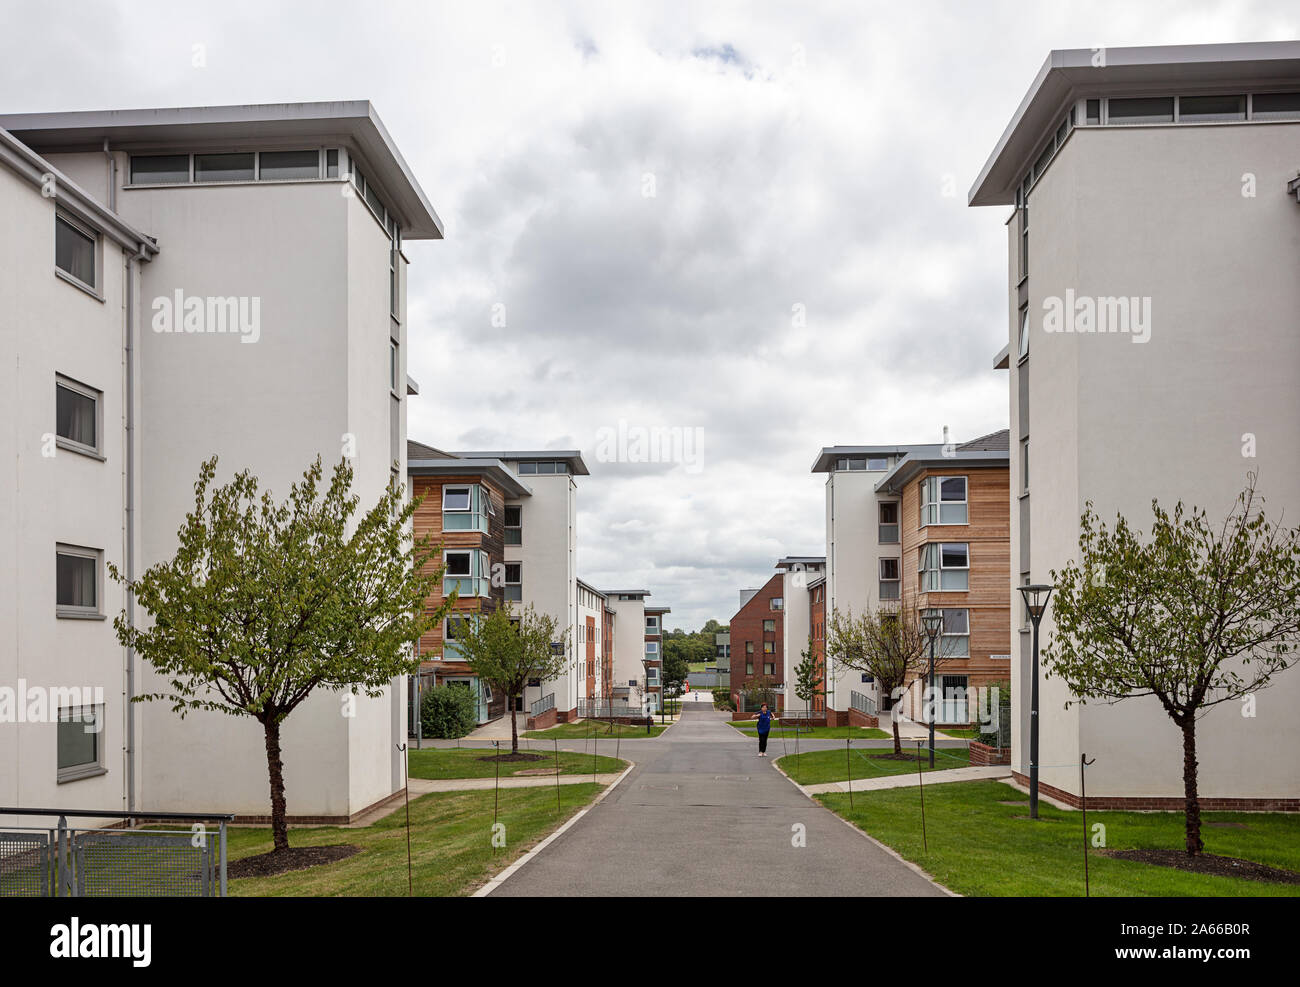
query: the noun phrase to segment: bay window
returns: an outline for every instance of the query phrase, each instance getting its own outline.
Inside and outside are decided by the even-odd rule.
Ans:
[[[965,543],[930,543],[923,546],[919,554],[919,591],[924,592],[938,591],[942,592],[955,591],[960,592],[969,590],[969,546]]]
[[[943,524],[968,524],[967,476],[931,476],[920,481],[920,526]]]

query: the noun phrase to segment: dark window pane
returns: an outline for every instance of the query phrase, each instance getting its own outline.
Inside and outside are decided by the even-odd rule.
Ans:
[[[1244,95],[1213,95],[1209,96],[1179,97],[1179,120],[1188,122],[1245,120],[1246,115],[1246,103]]]
[[[60,606],[78,607],[92,609],[96,607],[96,560],[91,557],[57,553],[56,590],[56,603]]]
[[[131,167],[131,184],[141,184],[186,183],[190,182],[189,165],[189,156],[184,154],[172,155],[132,156],[130,161]]]
[[[468,576],[470,573],[470,562],[468,554],[448,554],[446,558],[447,575],[452,576]]]
[[[1127,124],[1125,125],[1173,122],[1173,97],[1141,97],[1137,98],[1113,98],[1108,101],[1108,121],[1113,124]]]
[[[249,153],[228,153],[195,155],[195,182],[251,181],[254,177],[254,154]]]
[[[941,564],[943,568],[963,568],[967,566],[967,544],[942,544],[941,549]]]
[[[1255,94],[1252,101],[1253,108],[1252,117],[1257,120],[1266,119],[1295,119],[1300,118],[1300,92]]]
[[[1086,122],[1090,125],[1095,125],[1100,123],[1100,99],[1090,99],[1086,101]]]
[[[310,179],[319,178],[319,151],[313,150],[261,152],[259,162],[259,177],[263,180]]]
[[[95,240],[60,217],[56,217],[56,267],[87,285],[95,287]]]
[[[61,385],[56,385],[56,432],[58,436],[92,448],[96,448],[96,403],[94,399],[80,392]]]
[[[57,765],[59,770],[99,764],[97,720],[101,714],[97,708],[60,709],[57,736]]]

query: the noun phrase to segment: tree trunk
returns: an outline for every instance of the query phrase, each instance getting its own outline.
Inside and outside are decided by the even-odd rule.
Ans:
[[[896,712],[891,711],[891,718],[893,731],[894,751],[895,755],[902,755],[901,742],[898,721]]]
[[[1189,715],[1182,727],[1183,735],[1184,764],[1186,853],[1192,857],[1203,851],[1204,847],[1200,834],[1201,823],[1197,781],[1198,768],[1196,756],[1195,718]]]
[[[289,850],[289,845],[287,837],[286,802],[284,787],[282,757],[280,743],[280,723],[272,718],[264,722],[265,741],[268,763],[271,798],[272,833],[275,851]]]
[[[511,697],[510,703],[511,709],[512,743],[512,754],[516,754],[518,751],[517,710],[517,704],[515,701],[515,697]]]

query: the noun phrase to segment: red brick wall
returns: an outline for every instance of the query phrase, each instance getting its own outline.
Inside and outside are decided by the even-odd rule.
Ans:
[[[1011,761],[1011,748],[994,748],[972,740],[969,746],[969,762],[971,766],[982,766],[1009,765]]]
[[[738,699],[746,682],[764,675],[764,662],[771,662],[774,666],[773,677],[777,683],[784,681],[784,658],[782,651],[783,611],[771,611],[770,600],[782,596],[782,574],[777,573],[731,618],[730,627],[732,657],[730,679],[733,699]],[[764,620],[774,620],[774,631],[764,632],[763,626]],[[764,641],[771,641],[773,650],[770,654],[764,651]],[[749,662],[754,666],[752,674],[746,671]],[[752,654],[747,648],[747,644],[753,644]],[[782,700],[778,696],[778,707]]]
[[[811,651],[822,680],[820,688],[822,694],[815,697],[813,701],[813,711],[821,711],[826,709],[825,694],[827,687],[825,672],[825,583],[823,582],[810,588],[810,611]]]
[[[1261,797],[1251,798],[1201,797],[1199,801],[1202,811],[1245,811],[1300,812],[1300,798]],[[1133,811],[1183,811],[1185,804],[1183,797],[1151,797],[1087,796],[1087,808],[1101,810],[1107,809]],[[1041,794],[1062,802],[1074,808],[1081,808],[1079,796],[1039,781],[1039,790]],[[1026,786],[1030,785],[1028,777],[1020,772],[1012,771],[1013,779]]]

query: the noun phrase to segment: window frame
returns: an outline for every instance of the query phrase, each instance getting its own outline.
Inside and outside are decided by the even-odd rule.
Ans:
[[[950,658],[969,658],[971,633],[970,616],[970,607],[932,607],[926,609],[925,614],[939,613],[944,622],[939,636],[936,640],[936,650],[940,656]],[[964,631],[949,631],[946,626],[950,614],[963,614]],[[950,644],[956,640],[964,650],[955,650]]]
[[[100,288],[102,264],[101,259],[101,235],[85,223],[58,209],[55,213],[55,270],[56,276],[85,291],[100,301],[104,301]],[[58,264],[58,237],[59,223],[73,233],[89,241],[92,272],[92,280],[87,282]]]
[[[55,376],[56,395],[55,426],[56,447],[102,461],[106,458],[103,453],[103,392],[56,371]],[[69,437],[61,435],[58,431],[58,392],[60,388],[89,399],[94,403],[95,445],[89,446]]]
[[[936,475],[924,477],[919,483],[919,529],[931,526],[950,526],[969,525],[970,487],[968,475]],[[963,484],[963,496],[961,500],[943,499],[943,489],[945,482],[961,479]],[[960,521],[944,520],[943,507],[963,507],[964,519]],[[931,495],[937,499],[931,500]]]
[[[971,567],[970,542],[929,542],[921,546],[918,569],[919,577],[919,591],[924,593],[935,592],[969,592],[969,575]],[[958,545],[964,547],[966,564],[962,566],[948,566],[943,563],[943,548]],[[943,586],[943,574],[949,572],[965,572],[965,586],[960,588]],[[935,564],[931,567],[926,565],[931,558]]]
[[[56,546],[55,589],[55,599],[56,617],[62,619],[88,619],[101,620],[106,619],[103,609],[104,570],[103,561],[103,550],[89,547],[59,542]],[[90,559],[94,569],[93,583],[95,598],[93,606],[60,603],[58,599],[58,562],[59,556]]]
[[[878,544],[900,544],[901,536],[901,503],[897,501],[879,501],[878,506],[878,530],[877,534]],[[883,520],[886,507],[893,508],[894,520],[890,521]],[[894,536],[892,540],[884,538],[887,529],[892,528]]]
[[[504,544],[508,546],[513,545],[522,545],[522,504],[512,504],[506,503],[504,507]],[[510,520],[510,511],[518,512],[518,523],[511,525]],[[512,537],[512,532],[516,533]]]
[[[104,746],[102,739],[105,725],[104,721],[105,703],[96,703],[74,707],[60,707],[56,713],[56,784],[63,784],[106,774],[108,769],[104,765]],[[73,724],[82,724],[82,729],[94,738],[94,759],[66,766],[60,766],[59,748],[62,737],[63,725],[68,723]],[[86,709],[92,710],[92,718],[89,722],[83,716]],[[97,729],[85,730],[86,722],[96,724]],[[79,718],[65,718],[65,714],[80,714]]]
[[[508,602],[522,602],[522,562],[504,562],[504,600]],[[516,579],[511,579],[511,567],[515,568]],[[579,624],[580,628],[584,625]]]

